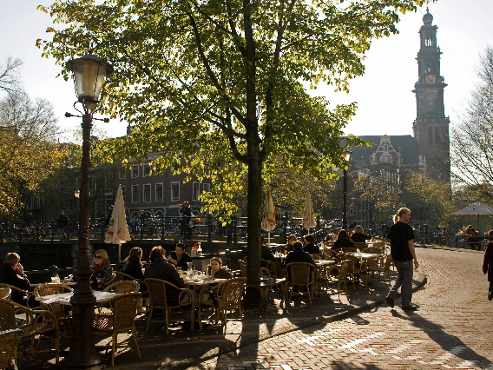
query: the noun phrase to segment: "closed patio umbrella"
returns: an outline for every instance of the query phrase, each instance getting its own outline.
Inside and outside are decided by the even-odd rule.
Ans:
[[[126,218],[123,194],[122,188],[120,184],[117,191],[117,192],[115,201],[110,220],[105,233],[105,243],[114,244],[118,244],[118,262],[121,262],[121,244],[125,243],[131,239]]]
[[[316,223],[314,217],[313,205],[311,195],[308,191],[306,195],[304,203],[303,222],[303,228],[309,231],[316,226]]]
[[[264,215],[261,222],[261,227],[263,230],[268,232],[268,244],[270,247],[270,232],[275,229],[276,225],[276,220],[275,209],[271,191],[269,190],[267,193],[267,197],[265,206],[265,210]]]

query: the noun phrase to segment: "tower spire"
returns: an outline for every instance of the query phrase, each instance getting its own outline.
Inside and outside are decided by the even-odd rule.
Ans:
[[[440,60],[441,52],[437,40],[437,26],[433,24],[433,17],[427,6],[426,13],[423,17],[423,24],[420,29],[420,49],[417,56],[418,68],[418,80],[415,85],[414,93],[416,94],[417,114],[413,127],[415,136],[418,146],[419,155],[423,158],[426,165],[426,174],[430,177],[441,181],[450,182],[449,123],[449,118],[445,115],[444,102],[444,89],[447,85],[440,73]]]

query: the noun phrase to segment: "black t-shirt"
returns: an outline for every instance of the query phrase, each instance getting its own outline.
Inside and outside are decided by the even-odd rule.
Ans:
[[[390,229],[388,234],[388,238],[391,242],[391,254],[393,259],[399,261],[408,261],[413,259],[413,258],[409,249],[408,242],[410,240],[414,240],[415,238],[413,230],[410,225],[402,222],[396,222]]]

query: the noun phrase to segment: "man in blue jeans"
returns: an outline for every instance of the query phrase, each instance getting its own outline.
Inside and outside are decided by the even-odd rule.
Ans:
[[[418,306],[411,303],[412,295],[413,261],[414,259],[414,266],[417,270],[419,264],[415,254],[414,239],[415,239],[413,230],[409,224],[411,217],[411,211],[407,208],[403,207],[399,209],[394,217],[394,225],[389,229],[388,238],[391,243],[391,255],[398,272],[398,276],[393,286],[390,290],[386,298],[386,302],[390,307],[394,307],[394,297],[397,293],[398,288],[401,287],[402,303],[402,307],[404,311],[416,311]]]

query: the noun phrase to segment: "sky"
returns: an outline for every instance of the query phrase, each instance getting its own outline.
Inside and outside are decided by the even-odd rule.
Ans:
[[[398,25],[399,34],[385,39],[375,40],[365,59],[366,74],[352,81],[350,95],[335,94],[322,85],[316,93],[324,95],[334,104],[352,102],[358,102],[358,113],[346,128],[346,133],[357,135],[412,135],[412,123],[416,116],[416,103],[412,90],[417,78],[417,63],[415,58],[419,48],[419,30],[425,12],[424,8],[417,12],[404,15]],[[449,86],[445,90],[445,113],[450,116],[452,125],[457,124],[465,110],[472,90],[476,83],[480,57],[488,45],[493,47],[493,0],[440,0],[430,5],[430,11],[434,17],[434,24],[438,25],[438,42],[442,52],[441,72]],[[38,4],[49,5],[50,0],[1,0],[0,24],[7,25],[0,37],[0,65],[9,57],[20,58],[23,62],[21,73],[24,88],[31,97],[45,98],[52,103],[65,139],[80,126],[76,118],[65,118],[64,113],[71,110],[75,97],[72,81],[65,81],[57,75],[60,69],[52,60],[41,58],[41,52],[35,46],[35,39],[46,37],[45,30],[50,24],[50,17],[36,10]],[[125,123],[113,120],[108,123],[96,123],[96,132],[105,132],[107,136],[121,136],[127,131]]]

